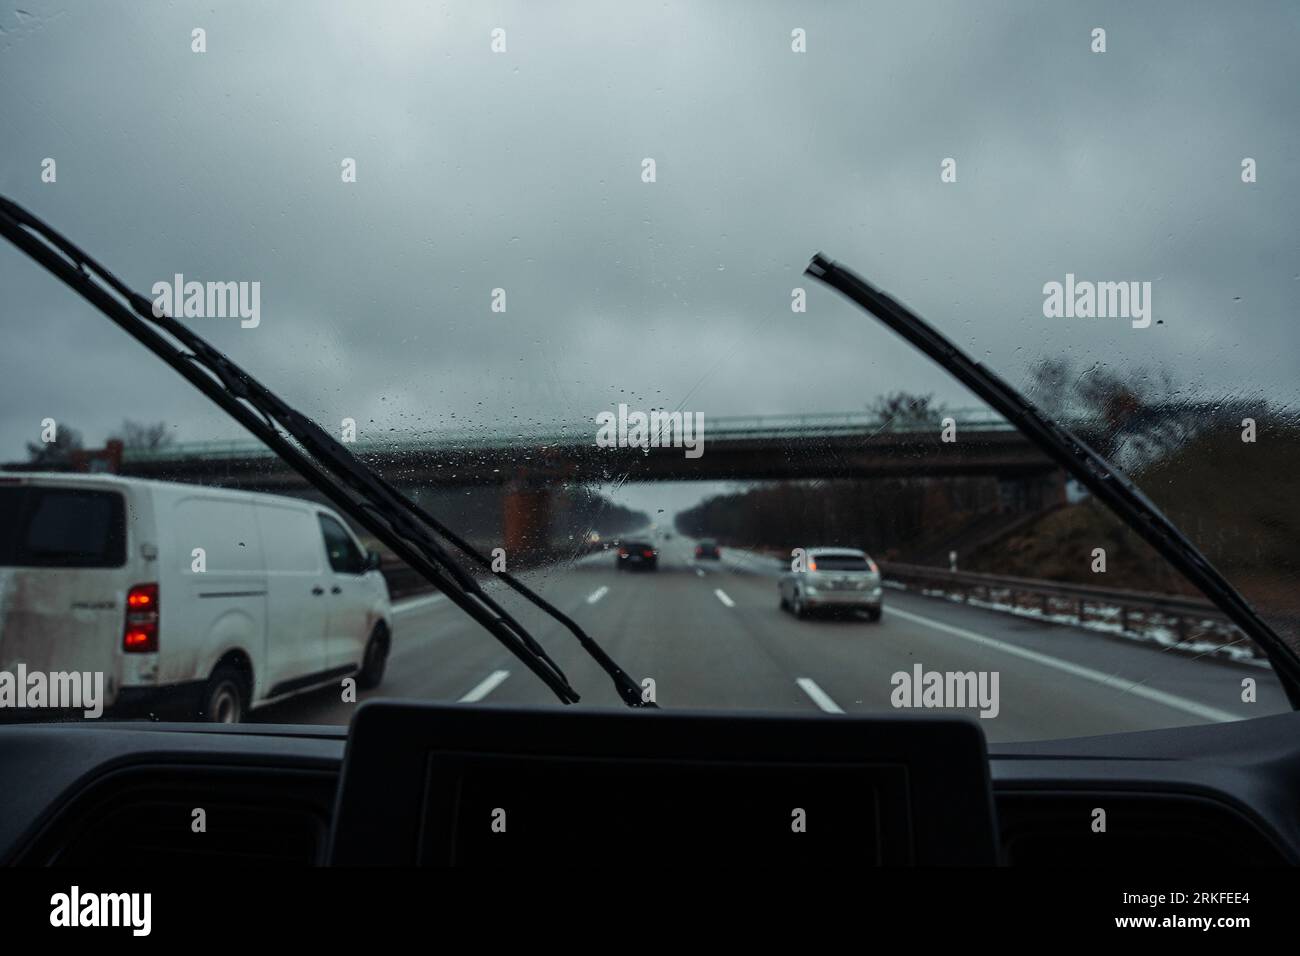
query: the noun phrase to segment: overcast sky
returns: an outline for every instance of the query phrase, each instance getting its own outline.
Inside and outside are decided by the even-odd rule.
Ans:
[[[1260,3],[705,3],[40,3],[0,8],[0,190],[54,224],[142,292],[180,272],[189,280],[261,282],[261,325],[247,330],[231,319],[192,319],[193,326],[326,425],[353,416],[365,435],[589,421],[618,402],[723,415],[856,410],[889,389],[931,392],[954,406],[971,402],[940,371],[800,272],[819,249],[912,305],[975,355],[1020,384],[1033,360],[1060,353],[1087,365],[1162,366],[1187,390],[1298,401],[1300,268],[1300,3]],[[76,427],[96,446],[125,418],[169,422],[181,441],[234,436],[240,432],[178,378],[9,245],[0,243],[4,335],[0,459],[19,459],[47,416]],[[1043,285],[1069,274],[1092,281],[1150,281],[1154,323],[1140,330],[1124,319],[1044,318]],[[637,507],[682,506],[700,488],[627,493]],[[808,288],[808,313],[790,311],[793,287]],[[1242,183],[1242,158],[1256,159],[1258,182]],[[207,53],[191,52],[193,28],[206,29]],[[506,313],[490,311],[492,289],[506,289]],[[941,162],[956,159],[956,183],[940,182]],[[1106,53],[1091,52],[1093,28],[1106,29]],[[357,182],[341,182],[343,159],[356,159]],[[56,160],[57,182],[41,182],[43,159]],[[492,52],[492,29],[505,29],[506,52]],[[806,30],[806,53],[791,51],[794,29]],[[657,182],[642,182],[644,158],[655,159]]]

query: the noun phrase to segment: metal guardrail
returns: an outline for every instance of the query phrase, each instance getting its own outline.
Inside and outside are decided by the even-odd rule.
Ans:
[[[897,434],[908,434],[931,430],[934,425],[883,419],[872,413],[860,412],[760,416],[705,416],[706,440],[859,434],[870,431]],[[374,452],[389,454],[405,451],[462,450],[517,445],[540,447],[578,443],[594,445],[597,426],[594,420],[589,423],[573,423],[546,429],[522,427],[516,430],[505,428],[493,431],[486,428],[445,430],[424,437],[410,436],[383,441],[360,440],[349,446],[354,453],[363,455]],[[126,450],[125,462],[166,461],[197,457],[207,459],[272,457],[272,452],[259,442],[247,439],[177,443],[157,450]],[[959,430],[973,427],[985,431],[1014,431],[1014,427],[990,408],[960,408],[943,410],[939,415],[953,418]]]
[[[1120,626],[1128,632],[1135,615],[1140,615],[1144,623],[1148,623],[1152,612],[1173,622],[1180,641],[1193,637],[1219,636],[1231,633],[1241,636],[1224,613],[1206,599],[1112,587],[1078,584],[973,572],[954,571],[933,567],[890,562],[880,564],[884,579],[922,586],[936,586],[967,599],[973,595],[992,601],[995,595],[1006,595],[1014,606],[1018,599],[1028,598],[1036,601],[1044,614],[1061,613],[1058,605],[1073,606],[1080,623],[1087,621],[1087,609],[1118,608]],[[1212,623],[1207,633],[1205,622]]]

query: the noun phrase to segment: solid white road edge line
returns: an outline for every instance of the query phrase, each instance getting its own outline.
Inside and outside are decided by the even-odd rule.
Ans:
[[[919,615],[886,606],[885,613],[927,626],[1006,654],[1014,656],[1108,687],[1135,695],[1208,721],[1227,722],[1243,719],[1236,714],[1205,705],[1177,695],[1158,690],[1039,652],[1011,644]]]

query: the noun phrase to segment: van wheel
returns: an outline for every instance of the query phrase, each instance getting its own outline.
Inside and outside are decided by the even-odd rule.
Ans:
[[[247,683],[241,669],[232,664],[222,664],[214,671],[205,688],[198,713],[198,720],[216,723],[240,723],[247,713],[248,701]]]
[[[362,662],[356,677],[358,689],[371,689],[377,687],[382,681],[388,655],[389,643],[387,630],[382,623],[376,625],[367,643]]]

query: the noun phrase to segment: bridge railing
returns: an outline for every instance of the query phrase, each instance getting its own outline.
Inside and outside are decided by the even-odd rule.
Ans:
[[[952,417],[960,431],[971,429],[982,431],[1014,431],[1014,427],[993,410],[985,408],[961,408],[944,411],[932,421],[921,422],[904,418],[886,419],[869,412],[823,413],[752,416],[705,416],[705,440],[809,437],[880,433],[909,434],[936,430],[942,417]],[[510,446],[540,447],[595,443],[597,425],[594,420],[589,423],[573,423],[547,429],[467,428],[378,440],[362,439],[348,446],[356,454],[482,449]],[[132,462],[166,461],[194,459],[242,459],[271,457],[273,453],[256,439],[231,439],[199,442],[183,442],[152,450],[126,450],[124,460]]]

